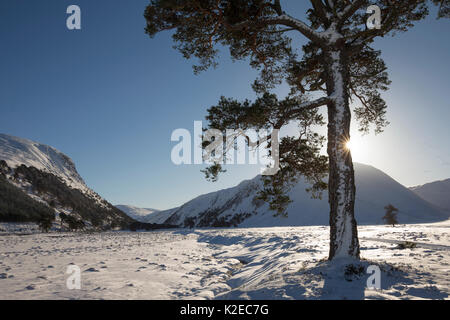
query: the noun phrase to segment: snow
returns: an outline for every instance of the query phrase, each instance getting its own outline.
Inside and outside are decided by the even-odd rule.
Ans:
[[[81,177],[77,172],[74,164],[72,160],[61,152],[52,147],[25,139],[3,134],[0,134],[0,160],[5,160],[10,168],[15,168],[21,165],[32,166],[38,169],[55,175],[63,179],[67,185],[84,191],[87,187]]]
[[[343,38],[343,37],[338,31],[337,33],[336,26],[337,28],[336,22],[333,22],[328,29],[320,33],[320,37],[328,42],[328,44],[333,44],[337,42],[338,40]]]
[[[37,233],[41,232],[39,228],[38,224],[30,222],[15,222],[11,223],[0,223],[0,235],[11,234],[28,234]]]
[[[147,216],[147,222],[162,223],[170,217],[171,223],[182,225],[186,217],[196,217],[205,212],[212,211],[219,211],[219,217],[231,216],[241,213],[248,213],[252,215],[240,223],[239,227],[256,227],[329,225],[329,209],[327,192],[324,192],[322,200],[312,199],[310,194],[304,190],[309,186],[302,179],[295,185],[289,193],[290,198],[294,201],[287,207],[288,217],[274,217],[274,212],[268,209],[268,204],[256,204],[253,200],[261,184],[260,176],[253,179],[241,182],[238,186],[231,188],[199,196],[178,208]],[[398,218],[400,223],[421,223],[442,221],[448,218],[449,214],[441,211],[381,171],[371,166],[354,163],[356,190],[355,214],[358,225],[375,224],[384,224],[382,218],[385,212],[384,207],[390,203],[399,209]]]
[[[148,208],[140,208],[135,206],[127,205],[116,205],[115,207],[127,214],[130,217],[138,221],[142,222],[146,222],[146,217],[154,213],[159,212],[159,210]]]
[[[74,189],[78,189],[87,196],[95,200],[99,205],[106,206],[105,200],[87,186],[82,178],[77,171],[74,163],[71,158],[54,148],[50,146],[29,140],[4,134],[0,134],[0,160],[5,160],[9,167],[13,169],[21,165],[30,166],[34,167],[45,172],[50,173],[58,177],[68,186]],[[34,198],[39,201],[44,201],[39,197],[26,189],[27,186],[20,183],[12,183],[28,192],[30,197]]]
[[[172,213],[178,209],[178,207],[176,208],[160,211],[156,211],[148,215],[143,218],[143,222],[151,223],[164,224],[167,219],[167,217],[171,216]]]
[[[449,273],[450,269],[450,221],[431,224],[401,225],[396,227],[384,226],[360,226],[358,231],[360,236],[362,264],[365,270],[370,265],[378,265],[381,270],[381,289],[368,289],[366,283],[368,276],[365,272],[350,279],[344,273],[344,268],[350,261],[328,262],[329,228],[323,226],[219,229],[170,230],[140,233],[118,232],[83,234],[60,233],[0,236],[0,299],[449,299],[450,287]],[[66,288],[67,267],[73,263],[81,268],[81,290],[70,290]],[[417,247],[410,249],[398,249],[398,243],[408,241],[416,243]]]

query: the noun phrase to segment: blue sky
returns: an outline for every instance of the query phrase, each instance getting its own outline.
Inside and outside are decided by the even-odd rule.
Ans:
[[[216,103],[221,95],[242,99],[255,97],[250,87],[256,75],[246,62],[232,63],[225,54],[218,68],[195,76],[192,71],[192,62],[186,60],[174,49],[169,33],[162,33],[152,40],[144,33],[145,21],[142,15],[148,0],[119,1],[55,0],[36,1],[26,0],[2,0],[0,4],[0,132],[30,139],[54,146],[71,157],[88,185],[111,202],[164,209],[179,205],[200,194],[232,186],[257,174],[259,168],[252,166],[234,166],[215,184],[205,181],[198,166],[175,166],[169,158],[174,143],[170,141],[172,130],[179,128],[193,129],[193,121],[204,119],[208,107]],[[376,47],[382,50],[393,82],[391,90],[384,95],[389,105],[388,117],[391,124],[382,135],[361,137],[355,129],[352,138],[355,142],[354,160],[372,165],[384,171],[403,184],[409,186],[450,177],[450,103],[448,98],[450,65],[448,61],[450,43],[447,39],[450,29],[449,20],[436,20],[434,14],[407,33],[377,41]],[[66,28],[66,8],[72,4],[80,5],[82,13],[82,30],[70,31]],[[298,1],[287,0],[291,15],[303,16],[305,10]]]

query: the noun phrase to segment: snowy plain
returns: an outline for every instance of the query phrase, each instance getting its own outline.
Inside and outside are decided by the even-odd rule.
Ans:
[[[449,299],[450,289],[450,220],[443,222],[428,224],[389,226],[362,226],[358,227],[361,247],[362,266],[377,265],[381,268],[381,290],[367,288],[366,283],[368,276],[365,272],[349,277],[344,274],[344,265],[330,264],[326,261],[328,250],[329,228],[322,226],[218,229],[179,229],[148,232],[68,233],[48,233],[0,234],[0,299]],[[67,267],[74,264],[81,268],[81,290],[70,290],[66,288]],[[401,249],[398,244],[406,241],[416,243],[416,248]]]

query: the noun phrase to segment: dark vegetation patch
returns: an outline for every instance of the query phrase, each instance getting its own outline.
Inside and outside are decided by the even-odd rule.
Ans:
[[[55,215],[53,210],[46,205],[31,198],[19,188],[9,183],[4,175],[0,175],[0,222],[33,222],[38,223],[39,221],[48,219],[53,220]]]
[[[22,165],[13,170],[7,166],[6,162],[2,160],[0,163],[0,181],[1,185],[0,200],[0,220],[6,222],[39,222],[42,217],[52,214],[54,218],[54,211],[51,207],[62,207],[72,210],[71,216],[77,216],[78,218],[68,218],[66,222],[70,224],[73,229],[82,229],[85,225],[82,226],[83,221],[88,221],[93,227],[105,229],[121,227],[126,229],[134,220],[121,211],[105,201],[100,204],[97,200],[87,196],[79,190],[71,188],[64,183],[60,178],[50,173],[45,172],[35,168]],[[48,199],[48,206],[34,200],[19,188],[8,182],[7,175],[10,175],[13,181],[25,181],[31,184],[32,191],[44,199]]]

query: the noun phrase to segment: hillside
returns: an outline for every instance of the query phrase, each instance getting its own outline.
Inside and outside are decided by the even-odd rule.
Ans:
[[[88,192],[90,191],[77,171],[74,163],[69,157],[56,149],[50,146],[29,140],[4,134],[0,134],[0,160],[5,160],[10,168],[14,168],[23,165],[36,168],[36,169],[50,173],[62,179],[67,186]]]
[[[110,204],[96,193],[88,188],[77,171],[74,163],[69,157],[52,147],[21,138],[0,134],[0,173],[2,177],[2,187],[11,191],[2,196],[2,203],[9,208],[0,213],[0,221],[9,222],[27,221],[36,222],[36,217],[40,215],[24,211],[23,205],[37,209],[44,206],[46,213],[49,209],[58,218],[63,212],[67,217],[67,221],[78,222],[88,228],[92,227],[106,229],[126,225],[133,221],[124,213]],[[18,202],[16,195],[20,195],[20,201]]]
[[[425,200],[441,208],[450,212],[450,179],[445,179],[447,180],[437,181],[419,186],[411,187],[410,189],[419,196]]]
[[[6,177],[0,172],[0,222],[36,222],[41,220],[46,217],[54,216],[53,210],[46,205],[31,198],[19,188],[8,182]]]

